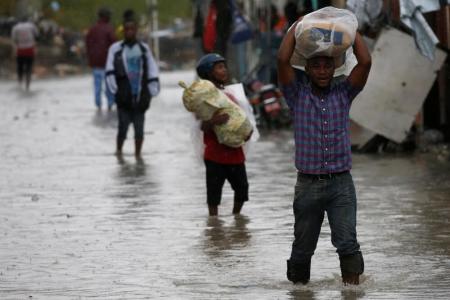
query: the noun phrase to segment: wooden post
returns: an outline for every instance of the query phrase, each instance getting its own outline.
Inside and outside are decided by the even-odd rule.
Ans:
[[[387,15],[389,19],[389,22],[393,22],[395,24],[399,24],[400,22],[400,7],[399,0],[383,0],[383,9],[384,11]]]
[[[150,22],[149,21],[150,29],[150,33],[159,31],[158,12],[158,1],[156,0],[147,0],[147,4],[149,12]],[[160,60],[160,55],[159,38],[158,36],[154,36],[152,40],[152,44],[151,44],[155,60],[158,61]]]
[[[449,83],[450,85],[449,74],[450,69],[447,64],[444,64],[441,70],[439,71],[437,81],[438,79],[439,95],[439,113],[440,111],[439,120],[439,124],[446,130],[445,135],[447,139],[450,139],[450,102],[448,88]],[[442,46],[450,50],[450,7],[446,6],[436,13],[435,25],[434,28],[441,45]]]

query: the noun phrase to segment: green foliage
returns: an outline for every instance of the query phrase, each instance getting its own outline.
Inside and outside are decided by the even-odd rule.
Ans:
[[[12,15],[14,10],[13,7],[14,9],[15,0],[1,0],[0,3],[0,16],[3,15]]]
[[[172,24],[174,19],[174,18],[178,17],[186,19],[192,18],[192,0],[158,0],[159,20],[162,26]]]
[[[149,7],[149,1],[145,0],[120,1],[116,0],[59,0],[60,7],[60,11],[52,11],[50,5],[53,0],[42,0],[42,9],[44,16],[53,19],[59,24],[65,27],[75,30],[82,30],[87,28],[93,24],[97,18],[96,12],[99,8],[104,6],[110,8],[112,12],[112,23],[117,26],[122,22],[122,17],[123,11],[130,8],[134,10],[138,16],[138,20],[148,20],[150,12]],[[160,27],[163,27],[171,24],[175,18],[179,17],[184,18],[191,18],[191,0],[159,0],[158,3]]]

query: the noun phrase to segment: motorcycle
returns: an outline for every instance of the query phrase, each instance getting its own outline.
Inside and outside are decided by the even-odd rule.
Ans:
[[[259,127],[271,129],[274,128],[282,128],[289,127],[291,123],[291,117],[290,112],[282,93],[274,84],[265,84],[258,80],[252,80],[247,84],[245,85],[249,100],[253,108],[255,115],[256,122]]]

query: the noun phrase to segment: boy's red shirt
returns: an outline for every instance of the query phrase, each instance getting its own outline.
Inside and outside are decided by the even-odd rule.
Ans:
[[[204,143],[205,147],[204,154],[204,159],[218,163],[225,164],[240,164],[245,162],[245,156],[242,147],[237,148],[233,148],[219,143],[216,135],[213,130],[209,130],[211,131],[204,132]],[[234,102],[237,103],[233,96],[229,94],[225,94]]]

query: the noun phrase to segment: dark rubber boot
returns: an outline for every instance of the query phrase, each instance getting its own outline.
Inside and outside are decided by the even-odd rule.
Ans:
[[[361,252],[356,253],[351,255],[341,256],[339,257],[340,261],[340,266],[341,270],[342,280],[345,285],[350,284],[359,285],[359,275],[363,274],[364,270],[364,261]]]
[[[303,263],[295,263],[289,260],[287,260],[287,276],[288,280],[294,283],[294,284],[299,282],[303,284],[307,284],[309,281],[310,277],[310,273],[311,261],[310,261]]]

